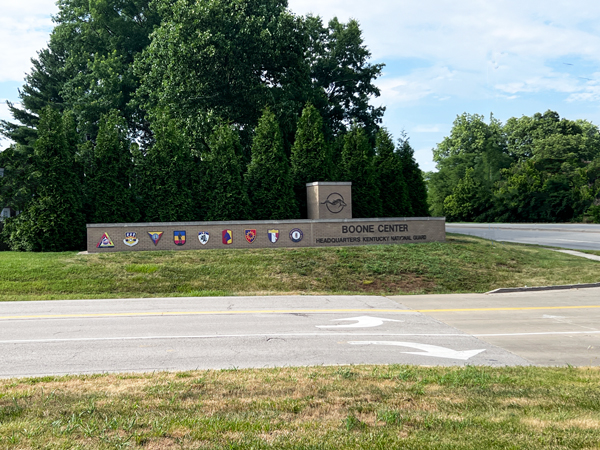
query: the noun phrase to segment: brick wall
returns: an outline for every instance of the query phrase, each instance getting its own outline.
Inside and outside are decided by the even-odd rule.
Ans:
[[[283,221],[190,222],[172,223],[92,224],[87,225],[87,248],[89,252],[95,252],[210,249],[221,248],[266,248],[289,247],[315,247],[361,245],[396,244],[445,241],[445,218],[387,218],[382,219],[311,220]],[[185,232],[185,245],[175,245],[174,232]],[[134,233],[138,243],[130,247],[124,243],[127,233]],[[232,243],[227,245],[222,242],[222,230],[231,230]],[[198,238],[200,232],[209,232],[209,240],[204,246]],[[277,230],[279,234],[276,242],[271,242],[268,234],[270,230]],[[251,243],[246,238],[246,230],[257,230],[254,239]],[[159,240],[155,245],[149,233],[163,232]],[[104,246],[97,247],[106,233],[110,240],[104,239]],[[250,237],[255,233],[249,231]]]

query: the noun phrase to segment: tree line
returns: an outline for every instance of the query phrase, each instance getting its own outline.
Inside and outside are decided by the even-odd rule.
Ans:
[[[428,215],[426,187],[406,135],[396,143],[381,124],[385,108],[371,105],[369,100],[380,95],[374,81],[381,73],[383,64],[372,64],[357,21],[323,23],[320,17],[295,15],[284,0],[153,0],[103,1],[61,0],[47,48],[39,52],[20,92],[20,105],[8,104],[14,120],[0,122],[0,132],[16,143],[0,154],[4,175],[0,180],[0,203],[22,213],[6,221],[2,238],[14,250],[64,250],[84,247],[85,223],[152,221],[293,219],[306,217],[306,181],[353,181],[353,212],[356,217]]]
[[[433,150],[438,172],[427,174],[431,210],[434,215],[445,215],[449,221],[501,222],[564,222],[589,220],[600,224],[600,133],[598,127],[585,120],[567,120],[553,111],[509,119],[504,124],[491,116],[488,124],[481,115],[462,114],[455,120],[450,134]]]
[[[339,155],[333,155],[335,145],[324,138],[322,117],[314,106],[308,103],[299,119],[290,157],[286,155],[281,128],[274,113],[269,108],[265,109],[253,133],[249,163],[244,167],[240,133],[226,122],[215,126],[207,141],[209,152],[197,158],[189,152],[181,131],[174,120],[167,120],[154,128],[154,143],[144,150],[129,139],[125,120],[115,110],[101,118],[95,143],[83,142],[72,113],[61,113],[48,106],[41,111],[29,176],[34,184],[27,187],[34,195],[24,199],[20,215],[7,220],[1,236],[12,250],[54,251],[82,248],[85,240],[85,223],[108,223],[245,220],[278,220],[306,218],[306,182],[348,180],[353,182],[353,217],[397,217],[427,214],[425,184],[408,141],[401,139],[396,147],[389,132],[381,127],[376,134],[375,146],[371,146],[365,128],[355,125],[345,134]],[[8,163],[17,149],[15,145],[1,155]],[[8,174],[17,169],[8,165]]]

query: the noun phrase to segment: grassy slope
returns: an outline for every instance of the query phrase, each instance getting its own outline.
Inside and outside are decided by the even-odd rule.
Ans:
[[[152,449],[180,448],[275,449],[549,449],[591,449],[600,447],[600,369],[518,367],[514,368],[467,367],[463,368],[419,368],[403,366],[348,366],[142,374],[106,375],[0,380],[0,447],[8,449],[35,448],[50,450],[72,448],[101,449],[129,448]]]
[[[73,253],[28,253],[0,252],[0,301],[15,300],[168,296],[204,296],[223,295],[355,293],[389,294],[420,293],[483,292],[500,287],[563,284],[600,281],[600,263],[536,247],[513,244],[495,244],[478,238],[453,235],[444,243],[328,248],[288,249],[139,252],[85,255]]]

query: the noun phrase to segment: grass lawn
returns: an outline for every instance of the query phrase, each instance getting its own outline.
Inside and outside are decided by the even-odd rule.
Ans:
[[[74,253],[32,253],[0,252],[0,301],[90,298],[112,298],[174,296],[263,295],[272,294],[399,294],[471,292],[485,292],[499,287],[532,286],[600,282],[600,263],[534,246],[492,242],[474,237],[449,235],[446,243],[369,246],[331,248],[180,251],[156,252],[139,252],[81,255]]]
[[[397,449],[596,449],[600,447],[600,373],[599,368],[541,368],[533,367],[499,368],[475,367],[456,368],[393,366],[320,367],[79,376],[0,380],[0,449],[171,449]]]

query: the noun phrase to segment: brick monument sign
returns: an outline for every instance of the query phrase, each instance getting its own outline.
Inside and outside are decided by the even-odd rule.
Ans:
[[[432,217],[418,218],[380,218],[352,219],[351,182],[319,182],[307,184],[308,220],[256,221],[191,222],[87,224],[87,248],[89,253],[124,251],[177,250],[231,248],[325,247],[334,246],[413,243],[445,241],[445,218]]]

